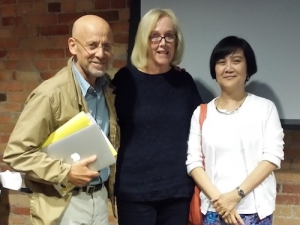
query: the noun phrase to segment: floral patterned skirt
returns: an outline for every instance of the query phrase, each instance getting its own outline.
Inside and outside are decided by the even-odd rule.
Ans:
[[[261,220],[260,219],[257,213],[255,214],[240,214],[241,217],[246,225],[272,225],[272,215],[270,215],[265,218]],[[202,215],[203,223],[203,225],[227,225],[224,221],[221,216],[219,216],[216,212],[212,212],[208,211],[206,215]]]

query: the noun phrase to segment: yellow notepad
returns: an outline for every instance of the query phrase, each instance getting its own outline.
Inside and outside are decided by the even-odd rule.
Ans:
[[[82,111],[76,115],[63,125],[60,127],[50,135],[42,146],[43,147],[45,147],[70,135],[81,129],[90,125],[91,123],[90,119],[87,117],[85,112]]]
[[[43,148],[60,140],[86,127],[87,127],[93,123],[97,123],[96,122],[90,114],[82,111],[79,113],[51,134],[49,136],[42,146],[42,148]],[[118,155],[116,151],[108,139],[107,137],[106,139],[107,143],[113,155],[114,156]],[[105,133],[103,135],[106,137]]]

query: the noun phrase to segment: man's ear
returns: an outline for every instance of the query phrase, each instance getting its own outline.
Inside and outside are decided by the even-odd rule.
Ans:
[[[77,46],[75,40],[73,38],[69,38],[68,40],[68,44],[69,50],[72,55],[76,55],[77,50]]]

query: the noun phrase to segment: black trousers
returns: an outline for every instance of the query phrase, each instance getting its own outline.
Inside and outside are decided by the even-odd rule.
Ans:
[[[190,198],[174,198],[165,200],[146,202],[133,202],[117,199],[118,215],[118,221],[119,225],[135,225],[139,224],[144,225],[188,225],[188,219],[190,203]]]

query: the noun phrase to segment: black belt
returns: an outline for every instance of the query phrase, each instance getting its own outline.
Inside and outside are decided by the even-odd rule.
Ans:
[[[33,192],[28,188],[20,188],[19,191],[25,193],[32,194]]]
[[[101,184],[94,185],[90,185],[83,187],[76,187],[73,189],[73,193],[76,192],[74,193],[79,193],[80,191],[83,192],[87,192],[85,193],[90,195],[97,191],[101,190],[103,188],[104,184],[105,183],[99,183]]]

